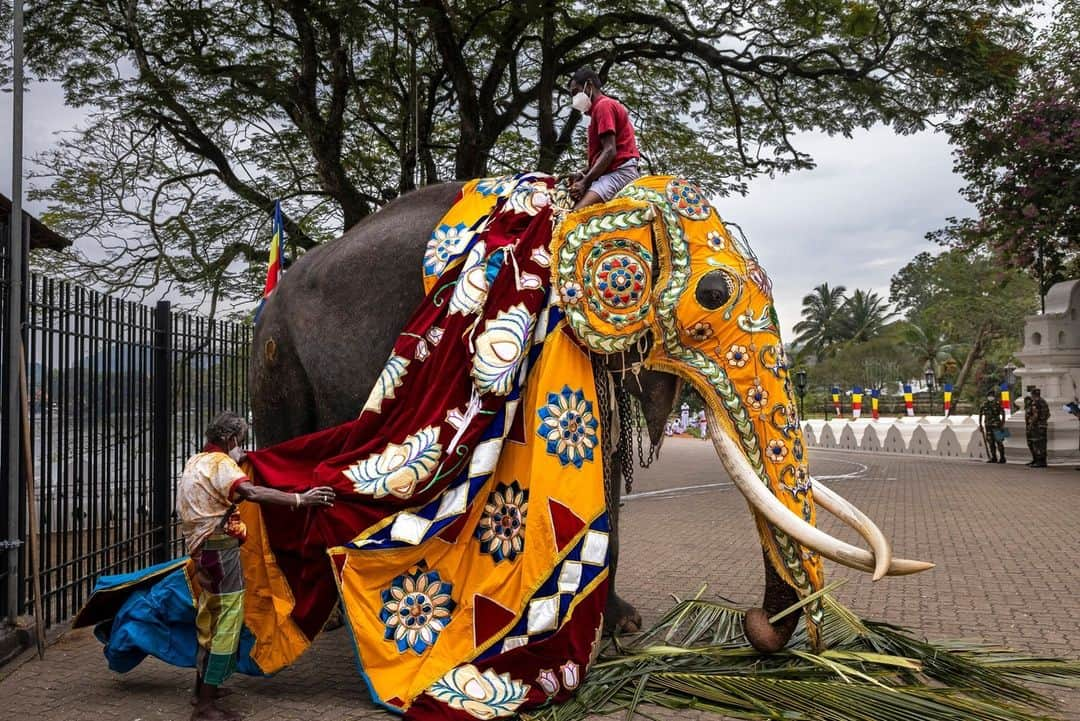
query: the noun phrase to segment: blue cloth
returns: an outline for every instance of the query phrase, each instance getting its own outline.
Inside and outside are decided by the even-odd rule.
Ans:
[[[124,674],[135,667],[149,654],[167,663],[182,667],[195,667],[198,643],[195,623],[196,609],[184,568],[180,566],[152,585],[140,582],[167,569],[174,561],[132,573],[99,577],[93,594],[114,592],[130,586],[130,594],[113,618],[99,623],[94,630],[95,636],[105,645],[104,652],[110,669]],[[250,656],[255,639],[245,626],[241,632],[236,670],[247,675],[264,675]]]

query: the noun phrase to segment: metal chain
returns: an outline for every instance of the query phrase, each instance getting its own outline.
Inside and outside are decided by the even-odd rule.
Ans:
[[[614,481],[612,477],[612,468],[613,464],[608,462],[608,451],[610,447],[610,432],[612,423],[611,410],[609,399],[609,383],[606,371],[599,362],[593,361],[594,382],[597,396],[597,415],[600,422],[603,441],[601,451],[605,492],[605,497],[610,498]]]
[[[646,459],[643,449],[645,444],[643,436],[646,423],[637,426],[637,447],[639,464],[641,468],[649,468],[656,459],[658,446],[653,444],[650,437],[648,437],[649,452]]]
[[[619,436],[616,454],[618,458],[623,479],[625,492],[628,494],[632,492],[634,471],[633,458],[633,436],[632,425],[635,423],[630,394],[624,389],[620,387],[616,391],[616,400],[619,417]]]

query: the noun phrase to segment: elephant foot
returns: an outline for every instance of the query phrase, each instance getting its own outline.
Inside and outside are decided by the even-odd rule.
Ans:
[[[799,620],[799,615],[795,613],[789,615],[772,624],[769,622],[770,614],[760,607],[747,610],[744,619],[744,632],[752,647],[760,653],[769,654],[778,652],[787,644],[794,632]]]
[[[604,635],[629,634],[640,632],[642,625],[642,618],[639,612],[630,604],[613,592],[608,597],[604,615]]]

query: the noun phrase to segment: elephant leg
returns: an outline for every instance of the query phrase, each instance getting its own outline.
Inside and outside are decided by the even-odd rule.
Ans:
[[[612,461],[613,466],[611,482],[606,490],[608,511],[611,527],[609,539],[609,593],[604,615],[604,632],[609,635],[619,633],[636,633],[642,628],[642,617],[634,606],[619,596],[615,582],[618,565],[620,539],[619,526],[621,491],[620,485],[621,479],[616,466],[618,455]]]
[[[622,487],[626,470],[632,467],[633,457],[632,438],[621,414],[630,412],[630,403],[623,390],[615,390],[618,401],[611,410],[607,438],[609,442],[617,438],[617,446],[604,455],[609,464],[605,476],[606,482],[605,495],[611,529],[609,539],[609,593],[604,615],[604,629],[606,634],[635,633],[641,629],[642,621],[640,614],[629,602],[619,596],[615,582],[618,565],[620,545],[620,509]]]
[[[744,621],[744,632],[752,647],[762,653],[774,653],[780,650],[787,644],[794,632],[799,620],[800,613],[792,613],[773,624],[769,623],[769,618],[794,604],[799,600],[795,590],[781,579],[769,559],[767,554],[763,551],[765,571],[765,592],[762,607],[749,609],[746,613]]]

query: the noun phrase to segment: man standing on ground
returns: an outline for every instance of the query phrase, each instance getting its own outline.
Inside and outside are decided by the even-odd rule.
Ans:
[[[995,393],[992,391],[987,393],[986,399],[980,408],[979,417],[979,424],[983,434],[986,448],[989,456],[987,463],[1005,463],[1006,461],[1003,441],[1005,416],[1003,408]]]
[[[576,202],[575,210],[596,203],[609,201],[621,189],[640,176],[638,165],[639,154],[635,133],[626,108],[619,102],[603,94],[601,78],[593,69],[581,68],[573,75],[569,85],[573,108],[591,117],[588,132],[588,168],[570,175],[570,196]]]
[[[1033,434],[1032,441],[1035,460],[1031,467],[1046,468],[1047,464],[1048,422],[1050,415],[1049,406],[1045,400],[1041,398],[1041,390],[1036,388],[1031,391],[1032,398]]]
[[[243,458],[241,447],[247,437],[247,423],[237,415],[225,412],[214,419],[206,431],[206,444],[202,451],[188,460],[177,488],[177,509],[188,552],[195,563],[196,581],[200,587],[196,620],[199,645],[196,661],[197,673],[192,721],[236,721],[239,716],[217,706],[216,701],[222,694],[218,687],[235,671],[240,634],[243,622],[244,580],[239,547],[247,533],[235,509],[241,501],[300,507],[332,505],[335,493],[331,487],[318,487],[302,493],[289,493],[254,485],[238,464]]]

